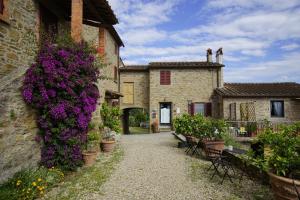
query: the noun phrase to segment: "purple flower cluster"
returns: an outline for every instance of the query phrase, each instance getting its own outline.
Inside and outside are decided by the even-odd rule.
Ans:
[[[48,44],[44,45],[39,52],[36,62],[27,70],[24,81],[22,93],[25,102],[37,109],[39,115],[37,120],[39,128],[39,137],[43,142],[41,163],[47,167],[58,166],[72,170],[82,164],[82,158],[81,147],[86,143],[88,124],[91,120],[92,114],[96,109],[97,101],[99,97],[99,91],[95,83],[100,75],[98,69],[94,64],[95,59],[92,52],[84,42],[80,44],[73,44],[71,48],[66,46],[64,47]]]

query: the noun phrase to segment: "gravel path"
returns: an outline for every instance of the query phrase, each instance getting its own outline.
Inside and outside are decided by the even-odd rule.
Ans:
[[[198,199],[204,196],[195,186],[192,181],[188,178],[187,173],[186,156],[183,151],[177,148],[176,147],[178,141],[169,133],[161,133],[159,134],[133,135],[123,136],[121,142],[125,150],[124,158],[120,165],[108,182],[104,184],[102,189],[104,194],[103,199],[127,200],[140,199]]]
[[[125,152],[123,159],[111,177],[100,189],[101,195],[96,195],[90,194],[88,199],[123,200],[147,200],[151,199],[172,200],[230,200],[257,199],[266,200],[271,199],[269,188],[246,179],[241,182],[236,181],[232,183],[225,179],[223,185],[219,185],[220,179],[217,178],[210,180],[211,172],[206,171],[211,163],[197,158],[193,158],[185,154],[183,149],[177,149],[177,140],[169,133],[156,134],[134,135],[122,136],[121,143]]]

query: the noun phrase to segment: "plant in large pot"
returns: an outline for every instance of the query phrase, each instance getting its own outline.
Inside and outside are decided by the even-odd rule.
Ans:
[[[111,152],[114,148],[116,141],[115,136],[116,138],[116,133],[109,128],[108,127],[104,127],[103,131],[103,135],[102,140],[100,146],[101,146],[101,150],[104,152]]]
[[[99,145],[98,146],[100,138],[99,132],[95,130],[92,130],[88,132],[87,138],[87,142],[85,150],[83,150],[82,155],[83,155],[83,159],[86,166],[91,166],[95,163],[97,155],[99,151],[98,149]]]
[[[180,134],[184,136],[185,136],[187,143],[189,143],[189,144],[197,142],[197,139],[198,135],[194,133],[196,133],[196,116],[192,116],[188,114],[183,114],[182,116],[178,117],[176,117],[173,121],[173,126],[175,130],[176,134]]]
[[[269,147],[269,153],[262,156],[257,159],[264,160],[263,169],[267,170],[270,177],[270,181],[274,195],[276,200],[296,200],[300,199],[300,137],[299,131],[300,123],[295,124],[282,127],[279,131],[275,132],[270,129],[268,129],[263,133],[258,136],[258,140]]]
[[[151,127],[152,133],[159,133],[159,124],[157,119],[155,119],[153,123],[152,122]]]
[[[119,108],[120,107],[114,107],[110,106],[106,103],[103,103],[100,111],[103,123],[103,127],[102,134],[103,134],[101,143],[101,147],[102,151],[107,152],[109,152],[113,150],[115,144],[117,133],[120,133],[121,130],[120,127],[121,126],[120,121],[121,112]]]
[[[210,148],[219,150],[223,150],[225,145],[225,142],[223,138],[224,134],[226,134],[228,127],[225,121],[223,120],[221,120],[206,118],[207,119],[203,122],[205,123],[203,126],[203,131],[206,131],[204,135],[202,140],[204,144],[204,147],[205,149]]]

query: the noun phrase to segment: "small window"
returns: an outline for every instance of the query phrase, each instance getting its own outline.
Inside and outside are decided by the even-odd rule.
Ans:
[[[194,103],[194,114],[200,114],[204,115],[205,113],[205,104],[203,103]]]
[[[284,117],[284,101],[271,101],[271,117]]]
[[[0,0],[0,22],[1,20],[7,23],[9,22],[8,7],[8,1],[10,0]]]
[[[114,81],[117,81],[118,75],[118,69],[115,65],[114,70]]]
[[[171,75],[170,71],[160,71],[160,85],[170,85],[171,83]]]
[[[191,110],[191,114],[193,115],[197,114],[201,114],[206,117],[211,117],[212,115],[212,105],[209,101],[209,103],[192,103]]]
[[[123,83],[123,95],[124,95],[123,99],[123,103],[126,104],[134,104],[134,83],[132,82],[127,82]]]

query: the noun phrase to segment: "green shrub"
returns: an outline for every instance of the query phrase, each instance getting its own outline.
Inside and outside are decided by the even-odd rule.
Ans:
[[[258,136],[258,142],[264,143],[264,146],[270,148],[268,156],[255,158],[255,161],[263,162],[263,169],[273,172],[281,176],[290,177],[292,174],[299,173],[300,165],[300,135],[299,122],[291,125],[285,125],[281,126],[280,130],[276,132],[269,128],[263,133]]]
[[[206,118],[202,115],[201,114],[197,114],[193,116],[186,114],[181,115],[183,116],[178,117],[173,120],[173,124],[175,131],[179,134],[192,135],[198,138],[222,139],[223,136],[227,131],[228,126],[224,120],[219,120],[210,118]]]
[[[110,106],[106,103],[103,103],[100,111],[104,127],[107,127],[114,131],[118,133],[121,131],[121,123],[120,119],[121,115],[121,111],[119,107],[114,107]]]
[[[141,122],[145,122],[149,120],[149,118],[148,113],[147,113],[142,109],[133,109],[130,111],[129,122],[129,126],[138,127],[139,127]]]
[[[24,200],[29,200],[38,198],[43,196],[45,192],[55,185],[62,181],[64,178],[64,174],[60,169],[56,168],[52,168],[48,169],[44,167],[41,167],[37,169],[27,169],[19,172],[15,174],[13,178],[8,181],[0,186],[0,199],[13,200],[17,199]]]

